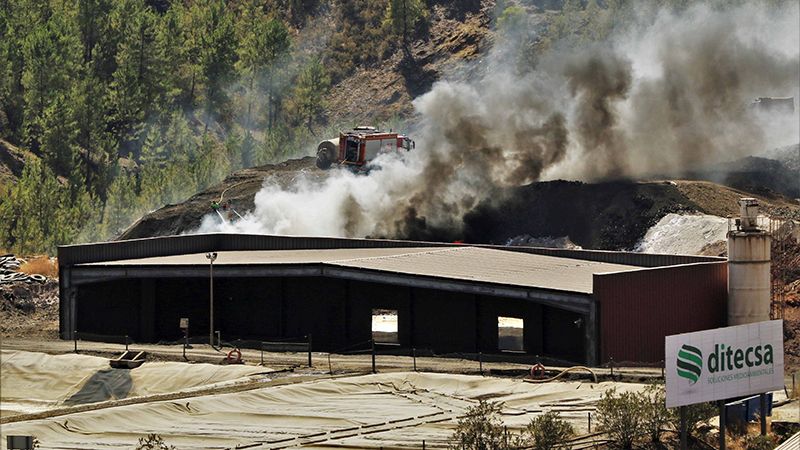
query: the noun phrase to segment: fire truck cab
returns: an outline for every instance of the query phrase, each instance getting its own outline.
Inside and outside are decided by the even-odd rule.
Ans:
[[[404,153],[416,147],[414,141],[406,136],[393,132],[386,132],[380,131],[373,127],[362,126],[346,131],[341,131],[338,138],[322,141],[318,146],[316,164],[320,169],[327,170],[333,165],[345,165],[354,170],[364,170],[368,163],[380,155],[386,153]]]

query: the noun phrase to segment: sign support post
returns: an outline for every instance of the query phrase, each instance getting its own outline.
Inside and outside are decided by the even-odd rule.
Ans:
[[[718,400],[719,414],[719,450],[726,450],[726,413],[725,400]]]
[[[680,420],[680,450],[687,450],[688,446],[687,437],[688,439],[687,420],[687,406],[679,406]]]
[[[765,392],[760,395],[760,415],[761,435],[766,437],[767,433],[767,396]]]

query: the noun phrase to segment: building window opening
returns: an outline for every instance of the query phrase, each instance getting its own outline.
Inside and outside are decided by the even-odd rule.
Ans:
[[[513,351],[524,352],[524,343],[523,339],[524,331],[524,321],[520,318],[498,316],[498,349],[501,351]]]
[[[372,338],[375,343],[392,344],[399,344],[398,329],[398,311],[386,309],[372,309]]]

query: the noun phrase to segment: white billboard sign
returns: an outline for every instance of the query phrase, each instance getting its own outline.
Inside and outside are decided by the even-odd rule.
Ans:
[[[665,339],[666,407],[673,407],[750,395],[783,389],[784,379],[783,320],[762,322],[670,336]]]

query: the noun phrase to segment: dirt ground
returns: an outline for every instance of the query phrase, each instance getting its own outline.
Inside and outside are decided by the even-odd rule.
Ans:
[[[58,339],[58,281],[53,279],[49,279],[45,284],[20,282],[0,285],[0,338],[19,337],[53,339]]]

